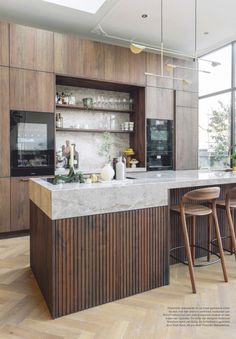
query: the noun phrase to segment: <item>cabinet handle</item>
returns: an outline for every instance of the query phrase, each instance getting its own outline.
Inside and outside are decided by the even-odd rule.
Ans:
[[[30,180],[27,178],[23,178],[19,180],[22,182],[28,182]]]

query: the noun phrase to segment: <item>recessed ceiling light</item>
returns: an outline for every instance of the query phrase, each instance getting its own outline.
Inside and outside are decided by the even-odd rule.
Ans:
[[[205,30],[204,35],[208,35],[209,33],[210,32],[206,31]]]
[[[85,12],[92,14],[95,14],[105,2],[106,0],[62,0],[41,0],[43,1],[54,4],[77,10]]]
[[[147,14],[143,14],[140,16],[144,19],[145,19],[149,16]]]

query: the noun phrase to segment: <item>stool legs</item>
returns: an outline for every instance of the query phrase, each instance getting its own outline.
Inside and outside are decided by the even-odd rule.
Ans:
[[[216,236],[220,253],[220,256],[223,273],[225,282],[228,282],[228,277],[227,275],[225,262],[223,248],[221,238],[219,225],[216,210],[216,206],[217,205],[213,204],[212,214],[213,216],[216,233]]]
[[[196,232],[196,216],[193,216],[192,219],[192,225],[191,240],[191,251],[193,266],[195,263],[195,248],[194,244],[195,246]]]
[[[189,238],[187,228],[186,220],[185,215],[183,211],[181,211],[181,222],[183,233],[186,252],[188,263],[190,277],[192,288],[193,293],[196,293],[196,289],[195,278],[194,274],[192,257],[191,252]]]
[[[236,260],[236,241],[235,237],[234,224],[231,213],[230,208],[227,207],[226,210],[227,215],[228,223],[229,228],[231,237],[231,242],[235,257]]]
[[[207,258],[208,262],[210,261],[211,257],[211,252],[210,252],[212,248],[211,244],[212,236],[212,215],[211,213],[208,217],[208,251]]]

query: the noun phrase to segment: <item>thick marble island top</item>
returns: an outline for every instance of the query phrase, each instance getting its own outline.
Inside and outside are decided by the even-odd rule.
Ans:
[[[236,172],[212,171],[184,170],[186,171],[165,171],[161,172],[157,171],[141,173],[129,173],[128,176],[134,178],[121,181],[114,180],[110,182],[101,182],[93,184],[83,184],[75,183],[54,185],[43,179],[37,178],[30,180],[29,197],[47,216],[53,220],[74,217],[116,212],[168,205],[168,193],[169,189],[188,187],[229,184],[236,183]]]

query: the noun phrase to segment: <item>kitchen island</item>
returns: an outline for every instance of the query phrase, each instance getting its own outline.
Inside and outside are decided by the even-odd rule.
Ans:
[[[43,179],[31,179],[30,184],[30,253],[31,267],[51,313],[54,318],[152,289],[169,284],[169,248],[179,246],[181,241],[178,217],[169,215],[169,204],[178,203],[180,198],[185,192],[194,188],[209,186],[220,186],[222,198],[227,189],[236,183],[236,173],[217,171],[211,172],[193,171],[159,172],[134,173],[128,175],[133,179],[92,184],[65,184],[53,185]],[[205,221],[202,217],[198,224],[197,239],[204,244],[207,240]],[[224,232],[224,222],[223,215],[219,215],[222,232]],[[204,256],[200,250],[196,256]]]

